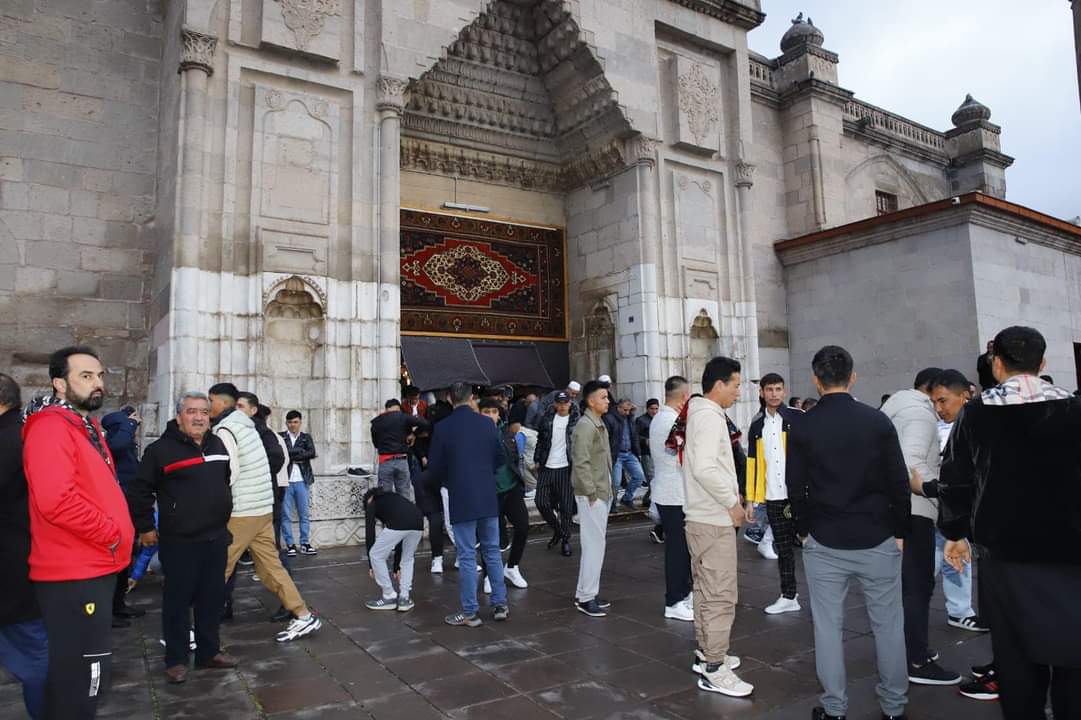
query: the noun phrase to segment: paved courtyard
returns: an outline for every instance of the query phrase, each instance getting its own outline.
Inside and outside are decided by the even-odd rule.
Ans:
[[[614,603],[610,617],[592,620],[571,608],[578,561],[545,549],[546,534],[533,536],[521,567],[531,587],[510,590],[511,618],[506,624],[489,621],[479,629],[445,627],[442,616],[457,606],[457,577],[451,561],[443,577],[428,574],[428,554],[418,558],[415,611],[406,614],[366,611],[363,601],[377,595],[359,548],[334,549],[294,561],[295,575],[303,595],[325,622],[318,634],[284,646],[273,641],[277,626],[266,621],[278,602],[246,573],[238,580],[236,618],[222,627],[223,644],[242,661],[238,671],[193,671],[183,686],[165,684],[159,635],[160,584],[150,578],[131,595],[131,601],[149,612],[130,629],[116,631],[113,688],[98,717],[239,720],[250,718],[359,718],[423,720],[442,717],[528,720],[557,718],[808,718],[817,696],[810,612],[771,617],[761,612],[779,593],[775,563],[760,558],[751,545],[740,541],[740,596],[732,652],[744,658],[740,676],[757,687],[753,699],[737,700],[699,691],[689,667],[693,648],[693,624],[663,619],[662,547],[649,542],[646,525],[634,521],[611,527],[601,593]],[[874,648],[858,590],[848,600],[846,639],[851,701],[850,718],[879,718],[874,692]],[[965,699],[953,688],[911,688],[909,717],[924,720],[998,719],[998,705]],[[946,667],[960,669],[990,660],[989,638],[947,627],[940,591],[933,602],[931,640]],[[23,717],[17,685],[0,684],[0,719]]]

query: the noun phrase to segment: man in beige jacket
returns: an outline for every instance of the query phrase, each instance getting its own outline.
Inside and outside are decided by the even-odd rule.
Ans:
[[[583,391],[587,406],[585,413],[576,425],[571,438],[571,478],[578,510],[580,545],[580,564],[575,606],[577,610],[591,617],[605,617],[610,604],[598,598],[600,578],[606,547],[606,534],[612,484],[611,480],[612,464],[608,433],[602,418],[609,408],[608,384],[597,381],[588,382]]]
[[[738,400],[741,378],[739,361],[724,357],[715,357],[707,364],[702,377],[703,396],[691,397],[688,408],[683,466],[685,494],[686,535],[691,557],[694,588],[694,619],[698,646],[695,668],[699,673],[699,689],[735,697],[747,697],[753,692],[753,686],[741,680],[733,671],[739,664],[739,659],[727,655],[737,599],[737,563],[736,530],[745,519],[725,413]]]

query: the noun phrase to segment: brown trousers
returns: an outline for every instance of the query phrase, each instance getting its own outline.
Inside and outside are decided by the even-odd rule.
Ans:
[[[691,561],[694,595],[694,617],[696,640],[708,663],[722,663],[729,649],[732,624],[734,620],[738,593],[736,528],[687,521],[685,530]]]
[[[250,550],[256,573],[265,587],[278,597],[283,606],[297,616],[305,615],[308,610],[293,581],[281,564],[275,539],[272,514],[250,517],[231,517],[227,525],[233,539],[228,551],[225,573],[226,581],[231,576],[238,560],[245,550]]]

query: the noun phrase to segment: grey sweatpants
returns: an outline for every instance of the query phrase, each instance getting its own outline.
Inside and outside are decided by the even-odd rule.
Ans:
[[[377,476],[378,486],[387,492],[393,492],[403,496],[411,501],[415,501],[410,475],[408,459],[403,457],[389,459],[378,464]]]
[[[855,550],[834,549],[822,545],[809,535],[803,546],[803,556],[813,615],[817,676],[824,690],[821,700],[827,714],[843,717],[847,712],[846,672],[842,638],[845,600],[850,583],[854,578],[861,584],[875,640],[879,681],[876,690],[883,713],[892,716],[904,714],[908,681],[901,585],[901,555],[892,536],[875,548]]]
[[[599,499],[590,504],[588,497],[582,496],[575,496],[578,510],[580,550],[580,564],[576,594],[576,601],[587,602],[597,597],[606,548],[606,534],[609,510],[609,500]]]
[[[375,580],[382,590],[383,598],[389,600],[395,597],[395,592],[388,566],[388,561],[398,543],[402,543],[402,552],[400,570],[399,590],[398,594],[402,597],[410,597],[414,572],[414,556],[422,537],[422,530],[395,530],[384,528],[379,533],[369,553],[369,557]]]

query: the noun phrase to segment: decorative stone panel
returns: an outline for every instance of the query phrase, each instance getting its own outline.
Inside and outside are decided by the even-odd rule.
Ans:
[[[341,4],[351,0],[262,0],[262,43],[272,45],[335,61],[340,60],[341,40]]]
[[[715,152],[719,150],[723,124],[721,75],[719,64],[706,63],[681,55],[675,55],[675,62],[671,64],[675,75],[672,79],[675,85],[678,108],[678,129],[677,142],[683,146],[704,151]]]

